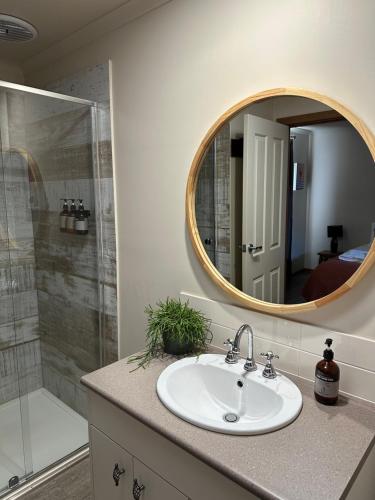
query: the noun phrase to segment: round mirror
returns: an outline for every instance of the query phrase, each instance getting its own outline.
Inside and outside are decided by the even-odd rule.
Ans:
[[[207,134],[196,155],[190,172],[187,189],[187,220],[194,247],[202,264],[217,284],[250,308],[275,312],[287,312],[313,309],[332,300],[348,290],[365,274],[374,261],[375,211],[375,150],[374,137],[364,124],[347,109],[330,98],[302,90],[277,89],[253,96],[235,106],[221,117]]]

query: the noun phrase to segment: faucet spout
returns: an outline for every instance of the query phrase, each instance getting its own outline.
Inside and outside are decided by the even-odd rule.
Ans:
[[[231,348],[226,357],[225,361],[230,364],[237,363],[240,355],[240,345],[242,336],[245,331],[248,335],[248,353],[244,367],[245,371],[253,371],[257,368],[254,357],[253,339],[254,337],[253,330],[251,326],[247,324],[243,324],[236,333],[234,341],[230,342]]]

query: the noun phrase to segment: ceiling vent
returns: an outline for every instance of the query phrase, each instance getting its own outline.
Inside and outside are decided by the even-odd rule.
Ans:
[[[36,29],[29,23],[19,18],[3,14],[0,14],[0,41],[19,42],[23,42],[30,41],[36,38],[38,33]]]

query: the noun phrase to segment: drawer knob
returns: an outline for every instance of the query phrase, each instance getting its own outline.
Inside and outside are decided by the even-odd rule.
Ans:
[[[120,470],[118,463],[116,463],[113,470],[113,479],[117,488],[118,484],[119,485],[120,476],[125,473],[125,469],[121,468]]]
[[[145,488],[145,486],[141,484],[138,483],[137,479],[134,479],[133,488],[133,497],[135,500],[139,500],[143,491]]]

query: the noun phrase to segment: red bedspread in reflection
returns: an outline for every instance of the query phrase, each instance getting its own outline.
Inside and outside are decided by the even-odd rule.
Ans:
[[[341,260],[338,258],[332,258],[320,264],[313,270],[302,291],[303,297],[308,301],[316,300],[334,291],[348,280],[361,264],[357,262],[350,262]]]

